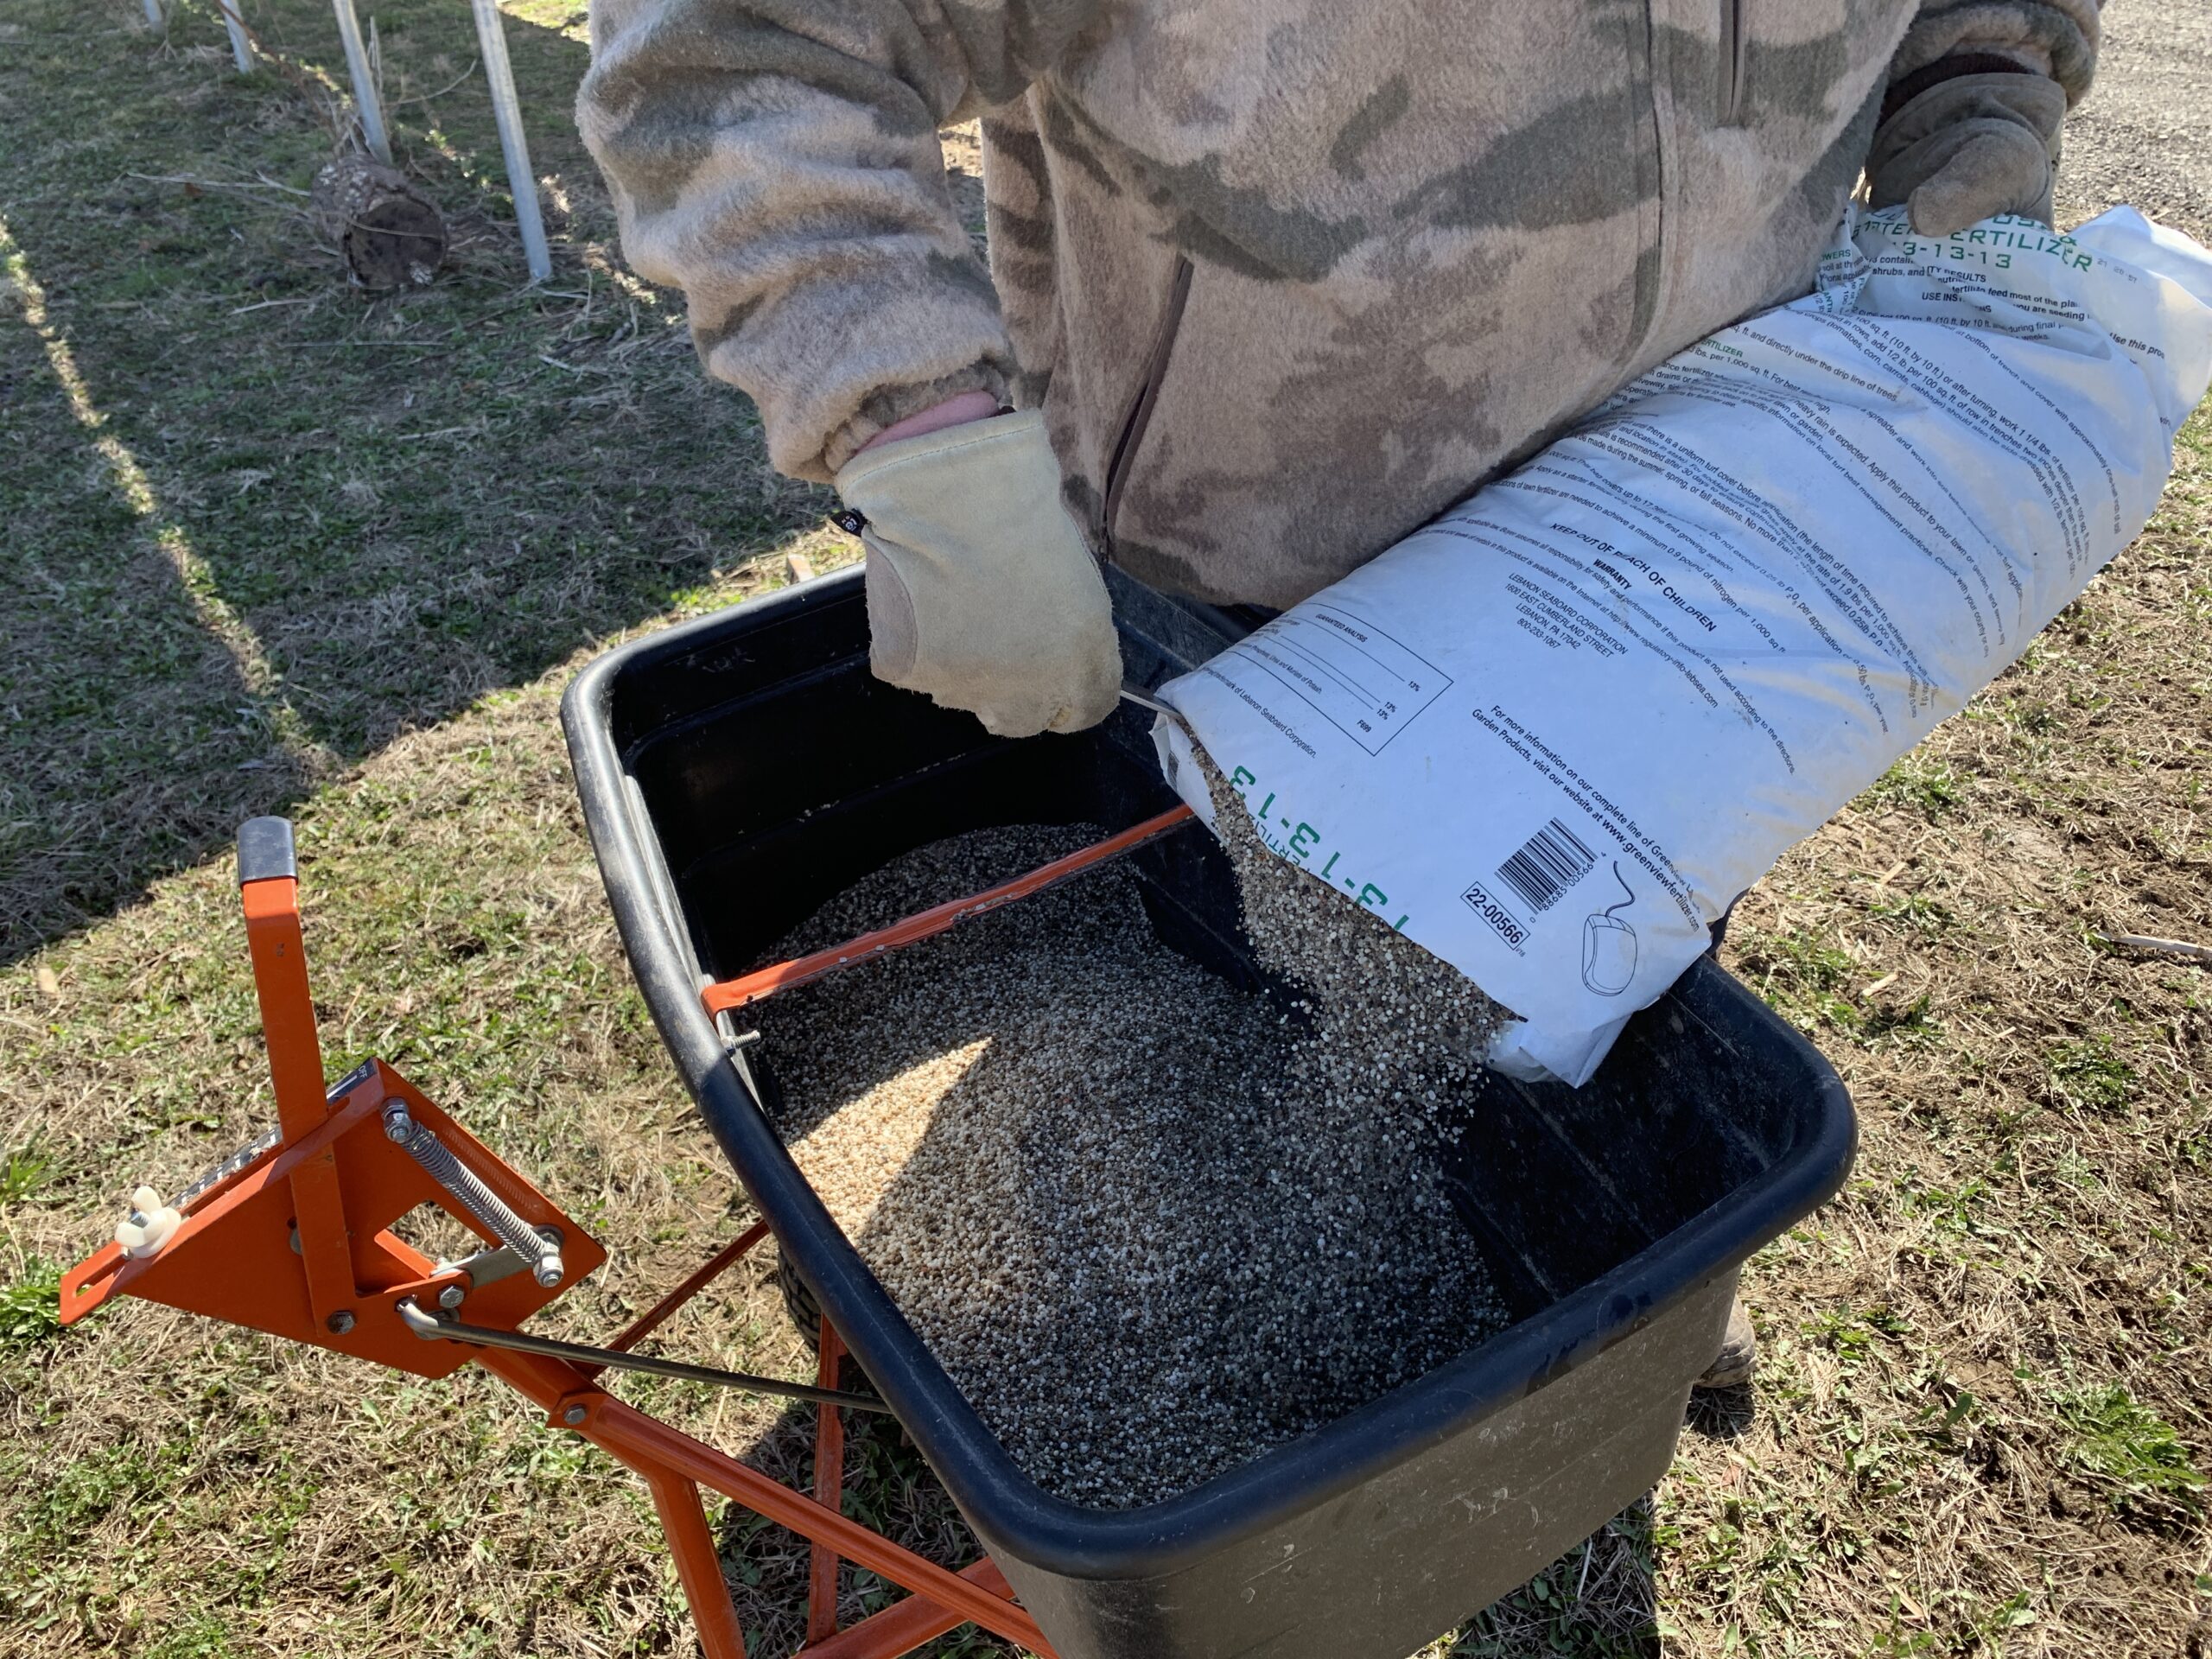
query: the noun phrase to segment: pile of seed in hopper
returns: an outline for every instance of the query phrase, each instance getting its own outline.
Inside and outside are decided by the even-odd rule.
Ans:
[[[779,1127],[812,1185],[916,1329],[1017,1463],[1047,1489],[1094,1507],[1124,1508],[1164,1498],[1324,1424],[1471,1346],[1504,1323],[1493,1288],[1432,1173],[1428,1100],[1465,1062],[1483,1013],[1346,925],[1349,905],[1323,913],[1277,890],[1272,857],[1242,875],[1257,944],[1277,964],[1311,959],[1316,991],[1357,990],[1369,1012],[1341,1018],[1320,1007],[1313,1031],[1156,943],[1126,867],[1109,866],[928,940],[780,996],[761,1012],[786,1093]],[[917,849],[839,895],[782,944],[797,955],[1003,880],[1097,839],[1096,830],[1028,827],[978,832]]]
[[[1293,983],[1314,1030],[1295,1055],[1299,1065],[1316,1084],[1360,1094],[1381,1111],[1413,1112],[1434,1121],[1447,1093],[1478,1071],[1487,1040],[1510,1014],[1452,965],[1405,938],[1375,912],[1351,902],[1325,881],[1270,851],[1235,788],[1201,752],[1198,761],[1213,806],[1213,828],[1236,875],[1245,930],[1262,963]]]

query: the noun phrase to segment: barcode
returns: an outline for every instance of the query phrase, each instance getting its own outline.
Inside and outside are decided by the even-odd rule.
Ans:
[[[1543,912],[1594,867],[1595,855],[1557,819],[1552,819],[1499,868],[1497,874],[1535,912]]]

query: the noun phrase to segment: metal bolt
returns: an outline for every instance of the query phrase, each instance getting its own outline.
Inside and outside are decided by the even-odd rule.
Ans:
[[[467,1287],[459,1283],[445,1286],[437,1295],[440,1307],[449,1310],[459,1307],[464,1300]]]
[[[541,1259],[533,1269],[533,1278],[541,1287],[551,1288],[561,1283],[564,1275],[564,1269],[556,1258],[553,1260]],[[553,1251],[559,1251],[564,1244],[564,1236],[557,1227],[548,1225],[534,1229],[537,1236]]]
[[[383,1108],[385,1131],[388,1139],[395,1142],[404,1142],[412,1135],[414,1125],[404,1101],[396,1096],[385,1100]]]
[[[341,1309],[333,1313],[327,1321],[327,1327],[332,1333],[342,1336],[349,1332],[356,1324],[356,1316],[352,1311]]]
[[[581,1405],[573,1405],[566,1408],[563,1414],[563,1421],[569,1427],[580,1427],[585,1421],[588,1414],[586,1408]]]

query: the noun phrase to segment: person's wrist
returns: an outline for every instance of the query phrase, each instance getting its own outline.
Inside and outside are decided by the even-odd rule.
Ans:
[[[854,453],[859,454],[879,445],[923,435],[956,425],[993,417],[1000,412],[997,400],[988,392],[979,390],[963,391],[882,429]]]

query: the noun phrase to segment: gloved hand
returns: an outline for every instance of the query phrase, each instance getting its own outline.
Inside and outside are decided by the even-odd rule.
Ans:
[[[1897,109],[1877,130],[1866,169],[1874,208],[1906,201],[1912,228],[1924,235],[1946,235],[1997,213],[2013,213],[2050,222],[2060,124],[2066,110],[2066,92],[2054,79],[2026,72],[1971,73],[1936,83]]]
[[[1091,552],[1060,502],[1061,472],[1036,411],[976,421],[870,448],[847,462],[835,480],[845,504],[862,515],[872,668],[879,678],[976,714],[989,731],[1006,737],[1083,729],[1113,711],[1122,673],[1107,591]]]

